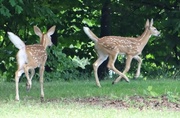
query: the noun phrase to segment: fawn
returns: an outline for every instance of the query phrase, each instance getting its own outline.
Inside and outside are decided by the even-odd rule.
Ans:
[[[45,100],[44,99],[43,82],[43,77],[44,73],[45,65],[47,58],[47,54],[46,49],[47,47],[52,45],[51,36],[54,32],[55,30],[55,26],[53,26],[49,29],[47,33],[42,33],[40,29],[36,26],[34,26],[34,30],[35,34],[39,36],[40,40],[40,44],[26,45],[25,44],[18,36],[11,32],[8,32],[8,36],[11,41],[15,46],[15,47],[19,49],[19,50],[16,56],[18,68],[16,72],[15,73],[15,78],[16,92],[16,96],[15,98],[18,102],[19,100],[19,89],[18,85],[20,76],[24,73],[25,73],[27,80],[27,81],[26,87],[28,91],[30,89],[32,85],[32,81],[31,81],[33,77],[35,72],[34,71],[35,68],[39,67],[40,81],[41,97],[41,101]],[[31,74],[29,74],[29,69],[31,72]]]
[[[99,38],[87,27],[83,27],[84,31],[90,39],[94,41],[95,43],[95,48],[97,52],[98,56],[98,58],[94,63],[93,65],[96,82],[97,86],[101,87],[98,76],[97,71],[98,67],[109,57],[109,59],[107,67],[112,70],[117,74],[120,76],[113,82],[113,84],[118,82],[122,77],[128,82],[129,82],[129,80],[127,76],[125,74],[129,71],[131,62],[133,58],[137,60],[138,62],[138,66],[135,78],[139,77],[140,73],[141,63],[142,65],[142,60],[140,56],[139,56],[147,43],[151,35],[158,36],[159,36],[160,32],[153,26],[153,20],[152,18],[150,23],[149,20],[147,20],[145,26],[145,30],[142,35],[136,38],[129,37],[111,36],[105,36],[101,38]],[[126,65],[124,70],[123,73],[116,69],[114,65],[116,59],[119,54],[127,55],[126,56]]]

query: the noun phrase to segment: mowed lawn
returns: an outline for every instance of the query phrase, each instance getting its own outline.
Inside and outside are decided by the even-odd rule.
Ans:
[[[167,107],[163,107],[159,109],[145,108],[141,109],[134,107],[113,107],[113,105],[107,106],[106,107],[102,106],[103,100],[107,102],[107,100],[129,100],[128,98],[132,96],[159,97],[165,95],[169,95],[169,100],[173,102],[179,102],[177,100],[180,95],[180,81],[178,80],[163,79],[159,80],[133,80],[129,83],[122,81],[114,85],[111,84],[112,80],[107,80],[101,81],[102,88],[95,87],[95,82],[92,78],[92,80],[76,80],[67,82],[65,81],[61,81],[45,82],[44,85],[45,98],[45,102],[41,103],[40,100],[40,91],[39,82],[34,80],[31,91],[29,92],[26,91],[26,87],[24,82],[21,82],[19,87],[20,93],[20,102],[14,101],[15,95],[15,84],[12,82],[0,82],[0,114],[2,118],[17,118],[25,117],[28,118],[32,117],[39,118],[93,118],[91,117],[98,118],[152,118],[178,118],[180,115],[180,109],[170,109]],[[101,104],[89,104],[89,99],[96,100],[96,98],[101,99]],[[135,104],[140,105],[140,103],[132,103],[130,104]],[[87,103],[86,105],[86,100],[82,99],[88,99]],[[78,101],[79,99],[84,102]]]

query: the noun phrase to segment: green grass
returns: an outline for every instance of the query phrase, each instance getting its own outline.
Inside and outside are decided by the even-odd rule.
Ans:
[[[85,80],[83,81],[73,81],[67,82],[61,81],[45,82],[44,85],[45,98],[49,99],[54,98],[69,98],[90,97],[92,96],[97,97],[106,97],[114,99],[121,97],[127,96],[138,95],[145,95],[145,92],[147,92],[149,86],[152,86],[152,91],[157,93],[159,96],[168,93],[166,92],[179,93],[180,91],[180,85],[179,87],[180,81],[178,80],[145,80],[147,81],[141,80],[132,80],[129,84],[124,81],[118,83],[114,85],[111,84],[112,81],[108,80],[102,81],[101,82],[102,87],[100,88],[96,87],[95,82],[96,81],[91,81]],[[34,99],[39,99],[40,89],[39,83],[35,81],[33,81],[33,83],[32,88],[30,92],[27,92],[26,89],[25,83],[21,83],[19,84],[20,94],[20,98],[24,98],[28,96],[30,96]],[[14,99],[15,89],[15,84],[13,83],[9,83],[4,82],[0,83],[0,89],[3,93],[4,94],[0,94],[0,99]]]
[[[45,91],[50,92],[50,94],[47,94],[46,92],[46,97],[49,98],[63,97],[70,98],[85,97],[98,96],[96,97],[102,96],[110,98],[115,98],[115,99],[120,97],[136,95],[145,95],[145,91],[147,91],[148,87],[151,86],[152,86],[152,91],[153,91],[160,95],[165,94],[169,91],[173,92],[174,93],[178,93],[180,90],[180,89],[179,85],[180,81],[170,80],[162,80],[134,81],[134,80],[129,83],[127,83],[123,81],[118,83],[114,85],[112,85],[110,80],[106,80],[101,82],[102,86],[102,88],[99,88],[95,86],[95,82],[93,81],[82,81],[62,82],[58,82],[46,83],[45,87]]]
[[[95,86],[95,80],[70,81],[70,82],[61,81],[45,82],[44,85],[45,98],[46,102],[44,103],[40,103],[40,90],[39,83],[33,80],[33,85],[31,91],[29,92],[26,91],[25,83],[20,83],[19,89],[20,91],[20,97],[21,101],[19,102],[14,101],[15,95],[15,83],[1,82],[0,85],[0,113],[2,118],[8,118],[13,116],[14,118],[18,117],[18,118],[22,117],[31,118],[29,117],[47,118],[51,118],[51,117],[55,118],[60,117],[64,118],[69,117],[78,118],[82,117],[89,118],[95,117],[93,118],[134,118],[138,117],[145,118],[157,117],[168,118],[170,117],[177,118],[180,116],[180,112],[176,111],[169,110],[165,108],[163,108],[160,110],[147,109],[141,110],[135,108],[123,109],[119,109],[111,107],[104,108],[98,105],[92,105],[82,104],[71,102],[67,103],[62,101],[62,99],[88,98],[92,97],[96,97],[114,99],[122,99],[128,96],[140,95],[143,96],[152,96],[151,92],[155,92],[159,96],[166,94],[170,92],[174,94],[179,97],[180,87],[180,80],[170,80],[168,79],[164,80],[132,80],[129,84],[123,81],[118,83],[114,85],[111,85],[112,80],[101,81],[102,89]],[[153,88],[150,90],[149,92],[149,88]]]

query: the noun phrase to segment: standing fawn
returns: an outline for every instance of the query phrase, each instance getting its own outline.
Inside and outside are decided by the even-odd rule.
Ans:
[[[113,82],[113,84],[118,82],[122,77],[128,82],[129,82],[129,80],[127,76],[125,74],[129,71],[131,62],[133,58],[137,60],[138,62],[138,66],[135,78],[139,77],[140,73],[141,63],[142,65],[142,60],[140,56],[139,56],[147,43],[151,35],[157,36],[161,33],[154,27],[153,26],[153,20],[152,18],[150,23],[149,20],[147,20],[145,26],[145,30],[142,35],[136,38],[129,37],[111,36],[105,36],[101,38],[99,38],[87,27],[83,27],[84,31],[90,39],[94,41],[95,43],[95,48],[97,52],[98,56],[98,58],[93,65],[96,82],[97,86],[101,87],[97,73],[98,68],[109,56],[109,59],[107,67],[111,70],[112,70],[117,74],[120,76]],[[126,65],[124,70],[123,73],[116,69],[114,65],[116,59],[119,54],[123,54],[126,55]]]
[[[32,85],[32,79],[35,72],[34,71],[35,68],[39,67],[40,81],[41,97],[41,101],[45,100],[44,99],[43,82],[43,77],[44,73],[45,65],[47,58],[47,54],[46,49],[47,47],[52,45],[51,39],[51,35],[53,34],[55,30],[55,26],[51,27],[48,31],[48,32],[43,34],[40,29],[36,26],[34,26],[34,33],[40,37],[40,44],[26,45],[25,44],[18,36],[11,32],[8,32],[8,36],[11,41],[15,46],[15,47],[19,49],[19,50],[16,56],[18,68],[16,72],[15,73],[15,78],[16,92],[16,96],[15,98],[18,102],[19,100],[19,89],[18,85],[20,76],[24,73],[25,73],[27,80],[27,82],[26,87],[29,91]],[[31,72],[30,76],[29,74],[29,69]]]

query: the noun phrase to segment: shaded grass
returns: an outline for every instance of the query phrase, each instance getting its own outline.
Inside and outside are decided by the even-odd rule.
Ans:
[[[101,82],[102,86],[102,88],[97,88],[94,81],[83,81],[61,82],[57,83],[59,82],[47,83],[46,85],[50,94],[46,96],[49,98],[62,97],[70,98],[87,97],[93,97],[91,96],[98,97],[107,97],[113,99],[122,98],[120,97],[128,96],[141,95],[139,96],[146,95],[145,92],[149,88],[147,87],[152,86],[152,91],[156,92],[159,96],[165,94],[169,91],[170,91],[174,93],[179,93],[180,89],[179,84],[180,81],[172,80],[159,80],[137,81],[131,81],[131,83],[121,82],[117,83],[116,85],[112,85],[110,80],[106,80]]]
[[[180,89],[180,85],[179,87],[180,81],[178,80],[145,80],[147,81],[141,80],[134,80],[129,83],[127,83],[123,81],[118,83],[114,85],[111,84],[111,80],[109,80],[101,81],[102,86],[103,87],[99,88],[96,86],[94,81],[85,80],[79,81],[74,80],[74,81],[67,82],[65,81],[61,81],[45,82],[44,85],[45,98],[49,99],[64,98],[73,98],[102,97],[106,97],[112,99],[116,99],[121,98],[127,96],[132,96],[137,95],[144,96],[148,95],[151,96],[151,95],[148,91],[148,87],[151,86],[152,90],[151,91],[155,92],[159,96],[166,94],[168,93],[166,92],[171,92],[175,94],[179,95]],[[40,93],[40,89],[39,82],[35,81],[33,81],[32,89],[28,92],[27,93],[25,83],[20,83],[19,86],[20,95],[20,99],[26,98],[28,96],[33,98],[34,99],[39,99]],[[1,83],[0,84],[0,92],[1,90],[0,98],[1,100],[10,99],[14,99],[15,93],[15,84],[13,83],[3,82]]]

